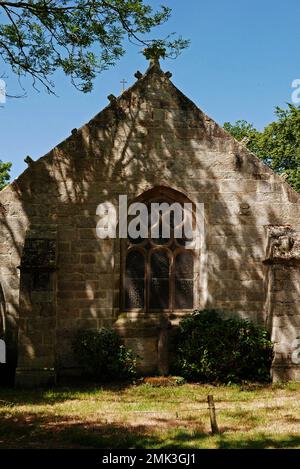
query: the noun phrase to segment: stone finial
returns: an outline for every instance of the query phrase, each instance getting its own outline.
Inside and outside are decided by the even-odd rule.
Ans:
[[[115,102],[117,98],[112,94],[109,94],[107,98],[110,102],[111,103]]]
[[[166,48],[161,45],[157,43],[153,43],[152,45],[144,49],[143,54],[145,56],[147,60],[150,60],[151,65],[158,65],[159,67],[159,59],[161,58],[165,58],[166,56]]]
[[[172,77],[172,73],[170,71],[166,71],[168,72],[165,72],[165,76],[169,79]]]
[[[143,75],[139,70],[133,75],[138,79],[141,79]]]
[[[24,160],[24,162],[28,164],[29,167],[33,162],[34,164],[34,161],[28,154]]]

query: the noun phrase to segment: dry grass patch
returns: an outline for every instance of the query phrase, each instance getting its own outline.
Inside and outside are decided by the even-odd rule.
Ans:
[[[186,448],[300,448],[300,410],[298,404],[300,396],[300,383],[289,383],[285,385],[261,386],[211,386],[186,384],[179,386],[160,386],[145,383],[138,386],[118,387],[103,387],[59,388],[48,390],[0,390],[0,447],[5,448],[55,448]],[[220,435],[211,436],[207,403],[207,394],[213,394],[215,399]]]

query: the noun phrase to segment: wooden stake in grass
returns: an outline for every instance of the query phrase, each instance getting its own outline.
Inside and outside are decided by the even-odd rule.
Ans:
[[[213,435],[215,434],[219,434],[219,429],[217,424],[215,407],[213,395],[208,395],[207,399],[210,416],[211,430]]]

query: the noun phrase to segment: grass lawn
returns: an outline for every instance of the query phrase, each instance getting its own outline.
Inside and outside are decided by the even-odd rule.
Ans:
[[[0,448],[181,448],[300,448],[300,383],[289,383],[284,385],[256,386],[223,386],[185,385],[173,387],[153,387],[148,384],[124,387],[60,387],[49,390],[28,390],[0,389]],[[215,399],[220,435],[211,436],[209,418],[206,399],[208,394],[213,394]]]

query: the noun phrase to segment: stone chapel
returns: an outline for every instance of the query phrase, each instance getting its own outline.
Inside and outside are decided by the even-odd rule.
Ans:
[[[300,196],[284,181],[211,119],[172,84],[170,72],[163,72],[157,60],[152,60],[145,74],[135,73],[137,81],[117,98],[110,94],[108,106],[79,129],[74,129],[66,139],[37,161],[27,157],[28,168],[0,193],[0,337],[5,339],[7,350],[7,365],[0,364],[0,373],[9,372],[17,384],[30,386],[51,383],[62,377],[78,374],[78,366],[74,361],[71,345],[75,332],[81,328],[113,327],[139,356],[139,369],[142,374],[167,373],[169,356],[165,338],[176,326],[182,317],[196,309],[216,308],[267,326],[275,344],[275,356],[272,368],[273,380],[300,379],[300,367],[292,358],[296,339],[300,334]],[[187,247],[184,240],[168,239],[99,239],[96,234],[98,204],[107,202],[118,207],[119,194],[128,196],[128,202],[141,201],[148,205],[153,201],[204,204],[204,237],[200,248]]]

